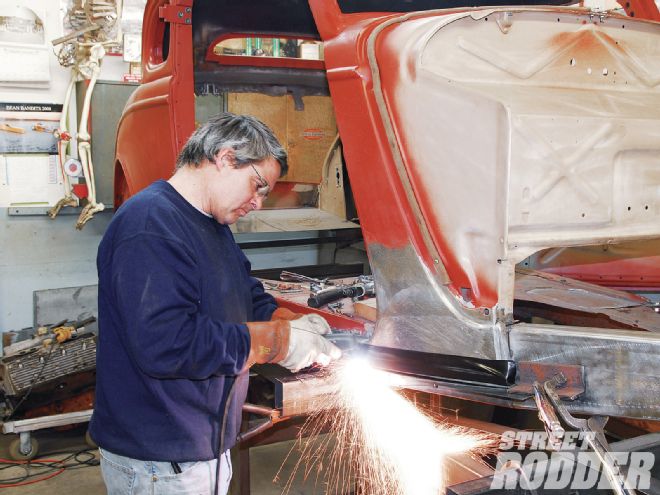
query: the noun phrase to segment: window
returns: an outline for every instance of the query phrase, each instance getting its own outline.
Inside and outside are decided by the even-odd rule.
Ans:
[[[297,58],[309,60],[323,60],[323,46],[321,42],[312,40],[279,38],[249,37],[234,37],[221,40],[213,46],[213,54],[221,56],[244,56],[278,58]]]

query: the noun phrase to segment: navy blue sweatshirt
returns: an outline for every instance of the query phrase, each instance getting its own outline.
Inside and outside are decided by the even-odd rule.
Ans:
[[[216,458],[220,450],[234,446],[241,420],[241,408],[246,396],[248,375],[243,369],[250,349],[250,337],[244,321],[268,321],[276,307],[275,301],[250,274],[250,264],[237,245],[229,228],[206,216],[191,205],[168,182],[158,181],[133,197],[117,211],[99,246],[97,264],[99,278],[97,376],[95,407],[89,431],[99,446],[117,454],[143,460],[186,462]]]

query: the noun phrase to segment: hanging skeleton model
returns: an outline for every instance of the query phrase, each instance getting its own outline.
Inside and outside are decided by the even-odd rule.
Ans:
[[[122,9],[122,0],[73,0],[67,12],[65,21],[71,26],[72,32],[52,42],[54,47],[60,46],[57,54],[59,63],[64,67],[71,67],[71,77],[66,94],[59,126],[55,133],[58,140],[58,159],[63,178],[64,196],[49,210],[48,215],[54,219],[64,206],[78,206],[81,200],[87,199],[75,226],[79,230],[98,212],[105,208],[103,204],[96,201],[96,191],[91,151],[91,137],[88,130],[88,120],[92,94],[101,69],[101,61],[105,54],[107,48],[118,45],[121,35],[119,19]],[[75,83],[83,80],[88,81],[76,137],[72,135],[68,122],[71,99],[75,89]],[[71,178],[81,167],[86,187],[77,188],[75,194],[72,185]],[[76,138],[79,160],[71,157],[71,140]]]

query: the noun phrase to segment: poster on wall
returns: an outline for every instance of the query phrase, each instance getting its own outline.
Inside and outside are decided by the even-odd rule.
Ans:
[[[54,134],[58,127],[62,109],[62,104],[54,104],[6,103],[0,102],[0,154],[30,153],[57,154],[57,140]]]
[[[57,147],[58,141],[54,133],[58,129],[63,105],[59,104],[18,102],[0,102],[0,206],[46,206],[54,204],[62,195],[62,176],[58,164]]]

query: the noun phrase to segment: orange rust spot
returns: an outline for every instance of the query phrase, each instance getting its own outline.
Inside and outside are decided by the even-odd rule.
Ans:
[[[616,47],[619,51],[621,49],[613,38],[603,32],[598,32],[598,39],[591,30],[586,30],[575,32],[565,32],[559,33],[550,39],[550,46],[561,47],[571,45],[571,53],[588,54],[594,55],[598,53],[602,56],[607,54],[607,49],[604,45],[610,45]]]

